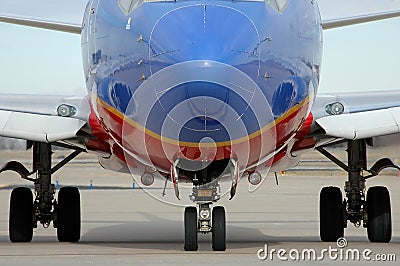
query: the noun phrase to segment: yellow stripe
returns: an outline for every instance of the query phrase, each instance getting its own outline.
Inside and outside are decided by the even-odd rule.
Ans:
[[[278,118],[261,129],[247,136],[237,139],[231,141],[212,143],[207,143],[187,142],[179,141],[162,136],[146,128],[138,123],[127,117],[118,110],[111,106],[107,103],[101,99],[97,97],[97,102],[104,108],[129,124],[156,139],[161,141],[175,145],[190,147],[221,147],[233,145],[238,144],[242,142],[250,140],[259,136],[266,131],[267,131],[277,124],[278,124],[291,115],[296,112],[305,104],[309,102],[309,97],[307,97],[301,102],[289,110],[284,114]]]

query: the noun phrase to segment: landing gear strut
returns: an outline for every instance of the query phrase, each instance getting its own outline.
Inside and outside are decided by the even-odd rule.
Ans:
[[[349,221],[357,227],[362,226],[367,229],[368,238],[372,242],[390,242],[392,233],[390,197],[387,188],[383,187],[370,187],[366,196],[366,180],[371,177],[378,175],[381,170],[388,167],[392,167],[399,168],[388,159],[380,159],[369,171],[367,168],[367,140],[347,140],[348,165],[346,165],[327,151],[322,146],[316,149],[339,166],[348,172],[348,180],[345,184],[345,189],[346,199],[342,200],[342,194],[339,188],[335,187],[325,187],[321,190],[320,197],[320,236],[322,241],[333,242],[339,238],[344,236],[344,230],[347,226],[347,221]],[[363,175],[364,172],[370,172],[368,176]]]
[[[51,182],[51,144],[47,143],[37,143],[33,145],[34,169],[37,173],[37,178],[35,182],[35,191],[36,197],[34,203],[34,207],[33,222],[35,227],[37,227],[37,222],[39,222],[45,227],[49,227],[50,223],[54,220],[55,213],[53,210],[56,203],[54,198],[55,194],[55,186]]]
[[[0,173],[9,170],[14,171],[20,174],[21,178],[34,182],[35,192],[35,198],[34,200],[30,188],[20,187],[16,188],[12,191],[10,201],[9,236],[11,242],[30,242],[33,237],[33,228],[37,227],[39,221],[46,229],[53,222],[54,227],[57,228],[57,235],[60,242],[77,242],[80,238],[80,195],[78,189],[73,187],[64,187],[60,189],[57,202],[55,198],[55,186],[51,182],[51,175],[83,151],[79,150],[76,151],[52,168],[51,159],[52,152],[50,143],[45,143],[35,142],[33,145],[33,169],[30,173],[20,162],[10,162],[0,169]],[[34,179],[27,177],[36,173],[36,177]]]

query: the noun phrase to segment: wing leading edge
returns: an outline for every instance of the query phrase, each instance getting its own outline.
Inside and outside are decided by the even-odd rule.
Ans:
[[[58,22],[50,21],[35,19],[19,17],[14,17],[10,16],[0,15],[0,22],[3,22],[7,23],[20,25],[33,27],[51,30],[70,33],[76,34],[80,34],[82,30],[82,25],[78,24]]]
[[[392,18],[400,16],[400,0],[361,0],[363,1],[355,0],[318,0],[318,5],[320,10],[323,29],[330,29],[352,25],[386,19]]]
[[[314,131],[323,130],[323,135],[327,137],[342,138],[352,140],[383,136],[400,133],[400,91],[382,91],[378,92],[343,93],[339,94],[324,94],[318,95],[312,111],[315,125]],[[344,107],[337,109],[342,113],[334,115],[329,113],[330,107],[334,105]]]
[[[341,27],[370,22],[386,19],[392,18],[400,16],[400,10],[396,10],[394,11],[377,13],[357,16],[348,17],[332,19],[324,20],[322,22],[322,27],[324,30],[329,29],[337,28]]]
[[[370,111],[352,114],[345,114],[337,116],[330,116],[322,118],[316,120],[316,123],[324,130],[327,135],[334,137],[343,138],[351,140],[363,139],[380,136],[400,133],[400,107]]]
[[[5,0],[0,5],[0,22],[8,23],[46,29],[76,34],[80,34],[82,30],[81,20],[82,21],[84,6],[88,1],[74,0],[66,2],[43,0],[30,0],[28,6],[20,0]],[[332,1],[327,1],[320,0],[318,3],[321,8],[323,29],[330,29],[357,24],[391,18],[400,16],[400,0],[380,0],[377,6],[376,1],[365,3],[363,1],[363,6],[371,6],[370,10],[360,14],[352,12],[342,12],[344,9],[358,12],[360,8],[360,2],[348,0],[340,2],[336,1],[334,6],[332,6]],[[337,11],[333,15],[325,14],[333,11]],[[22,10],[18,8],[25,6]]]
[[[65,1],[43,0],[32,0],[28,1],[22,0],[2,0],[0,3],[0,22],[8,23],[46,29],[76,34],[80,34],[82,29],[82,20],[88,0],[71,0]]]
[[[10,111],[0,111],[0,136],[42,142],[52,142],[74,138],[79,130],[87,123],[79,119],[35,114],[14,112]]]
[[[2,95],[0,97],[0,136],[42,142],[52,142],[71,139],[77,137],[77,133],[86,125],[88,124],[90,112],[90,108],[88,100],[84,97],[47,96],[35,95]],[[58,114],[58,108],[62,106],[74,107],[75,113],[69,117],[63,117]]]

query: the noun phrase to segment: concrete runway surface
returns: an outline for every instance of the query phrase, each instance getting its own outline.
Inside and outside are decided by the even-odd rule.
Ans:
[[[279,176],[279,187],[273,178],[266,179],[259,191],[249,194],[246,182],[239,184],[239,192],[232,201],[224,200],[218,203],[225,206],[227,213],[227,252],[211,252],[211,235],[199,236],[199,252],[183,252],[183,208],[169,205],[152,198],[141,189],[131,190],[132,180],[131,176],[105,171],[95,163],[93,157],[85,156],[64,168],[54,176],[61,185],[77,185],[81,187],[82,215],[82,233],[81,242],[74,244],[57,242],[55,228],[44,229],[41,225],[35,230],[33,242],[26,244],[11,244],[8,239],[8,207],[11,188],[16,185],[31,184],[20,179],[13,173],[0,174],[0,265],[87,265],[263,265],[279,265],[283,264],[304,265],[335,265],[342,263],[353,265],[397,265],[400,260],[400,178],[392,174],[369,180],[367,185],[387,185],[391,193],[392,206],[393,234],[392,242],[388,244],[372,244],[367,241],[366,230],[349,225],[345,235],[349,245],[342,249],[344,255],[348,249],[357,249],[361,255],[360,260],[346,261],[346,256],[340,257],[340,252],[332,253],[332,260],[326,252],[323,260],[316,262],[300,256],[305,249],[314,249],[318,259],[323,249],[338,248],[336,243],[320,243],[319,238],[318,207],[320,190],[323,186],[332,185],[343,187],[346,173],[332,170],[306,172],[304,169]],[[282,255],[289,260],[281,261],[275,251],[273,259],[260,260],[256,253],[268,244],[268,251],[283,249],[288,252]],[[30,157],[23,153],[4,153],[0,154],[0,164],[9,159],[23,158],[28,162]],[[376,255],[388,255],[387,259],[393,260],[392,253],[396,256],[397,262],[376,262]],[[366,248],[371,250],[367,257],[368,261],[362,258],[362,253]],[[87,188],[93,179],[93,191]],[[293,260],[296,254],[298,250],[300,260]],[[333,167],[324,161],[321,165]]]

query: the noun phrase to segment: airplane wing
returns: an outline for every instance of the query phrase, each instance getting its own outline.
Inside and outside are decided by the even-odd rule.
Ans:
[[[90,108],[87,99],[83,97],[59,96],[27,95],[8,95],[0,94],[0,136],[44,142],[51,142],[68,139],[76,137],[77,133],[87,124],[90,112]],[[78,34],[80,34],[82,27],[82,20],[85,8],[88,0],[71,0],[65,1],[43,0],[2,0],[0,3],[0,22],[4,22],[47,29]],[[65,116],[60,116],[58,108],[63,105],[75,109],[77,112],[69,117]]]
[[[373,21],[396,17],[400,16],[400,0],[361,0],[363,1],[355,0],[318,0],[318,4],[320,9],[323,29],[330,29]]]
[[[88,0],[71,0],[65,1],[43,0],[31,0],[27,1],[23,0],[2,0],[0,3],[0,22],[4,22],[40,28],[53,30],[77,34],[80,34],[82,29],[82,20],[86,4],[87,4]]]
[[[42,0],[32,0],[28,1],[20,0],[2,0],[0,4],[0,22],[4,22],[59,31],[80,34],[82,28],[81,24],[84,10],[88,0],[74,0],[64,1]],[[365,0],[361,1],[353,0],[319,0],[318,4],[320,8],[322,19],[322,28],[329,29],[373,21],[396,17],[400,16],[400,0]]]
[[[340,138],[354,140],[388,135],[400,133],[400,91],[379,91],[375,92],[340,93],[334,94],[318,94],[312,112],[314,118],[313,133],[319,135],[323,138],[326,137]]]
[[[50,96],[34,95],[10,95],[0,94],[0,136],[42,142],[52,142],[74,138],[77,136],[78,131],[82,129],[88,122],[90,111],[90,107],[88,101],[85,97]]]

